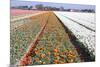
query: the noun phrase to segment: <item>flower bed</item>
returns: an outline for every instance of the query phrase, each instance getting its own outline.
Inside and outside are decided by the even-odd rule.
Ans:
[[[67,34],[64,29],[60,23],[57,19],[55,15],[52,13],[51,13],[50,17],[49,15],[48,24],[46,26],[46,28],[45,28],[42,36],[41,36],[39,41],[35,49],[34,50],[35,52],[33,56],[32,57],[32,64],[30,65],[45,64],[57,64],[68,63],[79,62],[81,61],[79,56],[75,48],[70,41],[70,40]]]
[[[27,49],[28,48],[30,43],[33,42],[36,36],[42,27],[45,23],[43,22],[45,22],[47,18],[46,18],[48,15],[48,13],[46,13],[44,14],[46,15],[42,14],[35,16],[23,19],[18,20],[11,22],[11,27],[10,31],[11,29],[10,38],[10,43],[11,41],[10,50],[10,60],[12,65],[16,64],[18,61],[19,63],[19,61],[24,54],[26,53]],[[45,18],[45,19],[44,21],[41,17]]]

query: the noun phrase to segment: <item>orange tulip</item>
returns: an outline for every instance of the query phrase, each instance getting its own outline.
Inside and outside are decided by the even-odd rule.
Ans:
[[[55,51],[53,52],[58,52],[58,48],[57,48],[53,50]]]
[[[44,58],[46,55],[45,54],[41,54],[41,58]]]
[[[54,60],[54,64],[58,64],[59,62],[59,60]]]

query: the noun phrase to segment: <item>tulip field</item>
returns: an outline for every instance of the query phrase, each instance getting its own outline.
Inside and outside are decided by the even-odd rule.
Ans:
[[[66,29],[67,29],[73,33],[74,37],[76,37],[77,38],[79,42],[81,42],[84,46],[89,51],[90,55],[95,56],[95,18],[95,14],[91,13],[79,13],[69,12],[45,11],[40,11],[22,10],[12,10],[11,13],[10,31],[10,61],[11,65],[18,65],[22,66],[31,65],[51,64],[57,64],[72,63],[85,62],[85,56],[81,54],[77,51],[78,48],[74,45],[77,44],[77,43],[73,43],[70,38],[70,35],[68,35],[72,33],[66,31]],[[78,43],[78,45],[81,47],[81,44]],[[82,51],[80,48],[79,51]],[[83,59],[81,58],[84,57]],[[88,62],[87,58],[86,59]]]
[[[65,25],[66,26],[70,29],[79,40],[84,44],[87,49],[88,47],[89,52],[93,54],[94,56],[95,54],[95,27],[96,23],[95,22],[95,17],[94,19],[95,15],[94,13],[84,13],[70,12],[55,12],[55,14],[60,18],[58,19],[62,19],[61,20]]]
[[[57,64],[66,63],[79,62],[81,61],[79,56],[76,50],[75,49],[75,48],[70,41],[68,37],[68,35],[69,34],[65,33],[64,29],[61,25],[59,21],[57,19],[54,14],[52,14],[49,16],[48,23],[45,28],[44,31],[43,35],[41,35],[40,39],[35,49],[34,50],[36,55],[31,58],[33,58],[32,62],[33,60],[32,64]]]
[[[23,55],[25,54],[26,50],[31,42],[35,40],[34,39],[37,34],[40,30],[43,24],[44,23],[40,23],[41,20],[41,22],[44,20],[42,20],[41,16],[37,15],[36,17],[32,17],[23,19],[19,19],[11,22],[11,29],[10,27],[11,37],[10,35],[11,41],[10,39],[11,45],[9,46],[11,46],[10,50],[11,54],[11,63],[14,63],[20,60]],[[47,17],[46,16],[46,13],[45,16],[42,15],[42,17]],[[35,20],[32,19],[36,18],[35,19]]]

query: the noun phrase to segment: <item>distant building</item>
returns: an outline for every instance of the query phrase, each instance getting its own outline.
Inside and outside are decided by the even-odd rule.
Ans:
[[[70,9],[70,12],[80,12],[80,10],[78,9]]]
[[[36,10],[38,9],[34,6],[30,9],[35,10]]]

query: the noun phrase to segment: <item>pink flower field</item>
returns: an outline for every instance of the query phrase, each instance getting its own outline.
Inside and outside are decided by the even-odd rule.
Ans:
[[[36,13],[41,11],[28,10],[16,9],[11,9],[11,14],[10,12],[11,16],[15,16],[27,14],[31,14]]]

